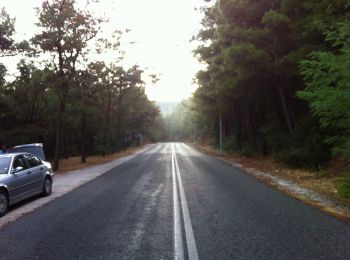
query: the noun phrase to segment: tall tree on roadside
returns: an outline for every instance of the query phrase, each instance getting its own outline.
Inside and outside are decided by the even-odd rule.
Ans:
[[[205,120],[201,121],[213,130],[208,132],[209,139],[212,131],[217,141],[219,136],[218,117],[222,115],[223,131],[227,141],[239,152],[247,154],[256,153],[271,153],[298,166],[306,162],[315,165],[329,157],[329,148],[322,143],[326,134],[312,117],[306,103],[296,97],[296,92],[305,88],[298,70],[298,62],[306,58],[309,53],[316,50],[333,49],[324,40],[323,31],[349,16],[349,5],[346,0],[331,1],[325,0],[317,2],[310,0],[300,1],[278,0],[217,0],[215,5],[204,10],[203,28],[195,38],[203,43],[195,52],[200,60],[209,66],[197,74],[199,86],[194,95],[195,104]]]
[[[14,26],[14,24],[15,20],[9,16],[9,15],[3,7],[0,12],[0,56],[8,56],[11,51],[13,47],[14,42],[13,35],[15,31]],[[0,63],[0,86],[4,84],[4,80],[6,72],[6,68],[4,64]]]
[[[33,37],[32,42],[44,52],[51,54],[51,63],[59,79],[56,86],[56,90],[58,98],[57,109],[55,144],[53,165],[54,169],[58,169],[59,165],[62,129],[62,121],[64,116],[66,101],[69,91],[71,82],[76,73],[76,66],[80,59],[87,54],[88,50],[87,45],[89,41],[95,37],[99,30],[99,26],[102,20],[95,18],[87,11],[78,9],[75,0],[47,0],[43,2],[41,7],[37,9],[39,21],[37,24],[43,31]]]
[[[15,19],[10,17],[10,16],[3,7],[0,12],[0,44],[1,56],[4,56],[9,53],[6,53],[12,49],[14,43],[14,39],[12,38],[15,31],[14,25],[15,21]]]
[[[326,32],[327,39],[337,51],[336,52],[328,51],[316,51],[309,55],[308,59],[302,61],[300,65],[300,70],[306,84],[306,88],[298,92],[298,96],[308,101],[313,115],[317,117],[322,127],[332,130],[331,135],[326,141],[333,145],[333,152],[344,154],[350,157],[350,76],[349,72],[350,66],[350,20],[336,25],[334,30]]]

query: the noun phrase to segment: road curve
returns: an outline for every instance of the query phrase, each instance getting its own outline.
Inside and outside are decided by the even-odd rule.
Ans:
[[[101,176],[58,199],[0,229],[0,259],[7,259],[192,259],[350,259],[350,226],[278,191],[241,172],[229,165],[199,152],[184,144],[163,143],[159,144]]]

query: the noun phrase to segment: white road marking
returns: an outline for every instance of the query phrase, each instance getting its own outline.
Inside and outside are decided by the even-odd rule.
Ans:
[[[176,172],[176,179],[174,181],[174,173],[173,176],[173,184],[177,185],[175,184],[177,179],[178,184],[180,193],[181,206],[183,217],[186,241],[187,242],[188,258],[191,260],[198,260],[198,254],[192,226],[189,212],[186,197],[183,186],[183,184],[175,151],[175,146],[173,143],[172,150],[172,161],[173,161],[172,165],[176,165],[173,168],[173,173]],[[174,192],[174,196],[175,198],[175,194]],[[174,217],[175,219],[175,214]],[[176,259],[176,254],[175,257]]]
[[[156,205],[157,200],[159,195],[163,188],[164,184],[160,184],[154,192],[150,195],[150,199],[146,201],[146,203],[144,207],[142,216],[139,220],[136,226],[131,242],[128,247],[128,251],[130,252],[134,252],[140,248],[140,245],[145,233],[146,225],[149,220],[152,210]]]
[[[179,201],[177,184],[176,177],[175,165],[174,152],[174,145],[172,145],[172,169],[173,191],[173,199],[174,221],[174,259],[179,260],[183,260],[184,258],[183,241],[182,234],[181,221],[180,214]]]

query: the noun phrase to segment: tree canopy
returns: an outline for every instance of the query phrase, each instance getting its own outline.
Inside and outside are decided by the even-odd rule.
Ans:
[[[17,44],[13,39],[15,21],[2,9],[0,16],[0,49],[3,56],[25,50],[28,56],[20,61],[17,66],[18,76],[9,82],[5,80],[6,70],[4,65],[0,65],[0,142],[11,146],[25,143],[42,142],[49,158],[53,160],[54,166],[58,170],[60,158],[80,154],[82,163],[86,161],[87,156],[95,154],[106,155],[127,147],[133,143],[138,143],[137,138],[141,135],[154,141],[162,137],[162,128],[159,128],[160,116],[158,107],[148,99],[145,93],[145,84],[142,79],[143,71],[136,65],[129,68],[122,67],[121,58],[116,55],[114,61],[107,65],[104,61],[91,60],[89,55],[92,51],[100,53],[107,48],[122,52],[118,43],[120,36],[118,29],[114,38],[115,42],[103,39],[96,40],[101,24],[106,20],[94,17],[88,10],[79,9],[76,0],[45,0],[37,10],[39,32],[33,36],[27,47],[23,48],[24,44]],[[92,49],[90,41],[99,42],[96,50]],[[41,64],[33,62],[36,58],[42,60]],[[34,54],[35,59],[30,59]]]
[[[202,43],[194,52],[198,59],[207,64],[207,68],[197,73],[197,79],[199,86],[193,97],[194,108],[200,120],[200,129],[207,129],[206,138],[214,144],[219,145],[220,125],[221,121],[225,149],[245,154],[273,154],[276,158],[296,166],[318,167],[326,162],[330,157],[330,143],[326,141],[334,134],[332,129],[321,127],[327,118],[321,117],[321,126],[315,117],[326,111],[325,102],[320,102],[320,97],[314,93],[316,81],[325,85],[325,78],[334,83],[340,72],[329,77],[322,73],[330,68],[321,67],[318,62],[322,60],[346,68],[344,55],[331,56],[342,49],[337,38],[338,45],[331,44],[327,37],[338,35],[339,31],[334,31],[335,25],[348,17],[350,5],[345,1],[291,1],[219,0],[214,6],[203,9],[204,17],[202,29],[195,38]],[[348,106],[347,101],[338,106],[339,111]],[[312,60],[302,62],[299,70],[299,63],[308,57]],[[308,104],[304,100],[310,101],[312,112],[308,109]],[[330,98],[329,93],[324,92],[324,97]],[[347,38],[343,33],[340,37]],[[330,52],[327,56],[323,51]],[[322,105],[324,110],[320,111]]]

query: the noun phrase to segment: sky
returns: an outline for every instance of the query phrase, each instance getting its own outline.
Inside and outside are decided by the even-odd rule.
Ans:
[[[167,0],[100,0],[100,2],[92,5],[93,11],[97,16],[104,17],[110,21],[103,26],[103,37],[108,38],[114,30],[131,31],[122,35],[122,48],[125,53],[123,64],[127,67],[137,64],[145,71],[143,79],[146,83],[146,93],[151,100],[162,101],[179,101],[190,96],[197,87],[193,82],[194,75],[205,66],[197,61],[192,52],[199,43],[189,41],[201,28],[200,22],[203,16],[197,8],[211,4],[201,0],[177,0],[173,1]],[[37,19],[34,7],[40,6],[42,0],[0,0],[0,8],[4,7],[11,17],[16,17],[16,36],[17,40],[30,39],[36,31],[35,23]],[[18,60],[8,59],[6,64],[10,71],[14,71]],[[159,81],[155,85],[151,84],[148,74],[158,74]],[[105,60],[110,63],[111,57],[102,56],[94,58]],[[78,4],[86,1],[77,0]]]

